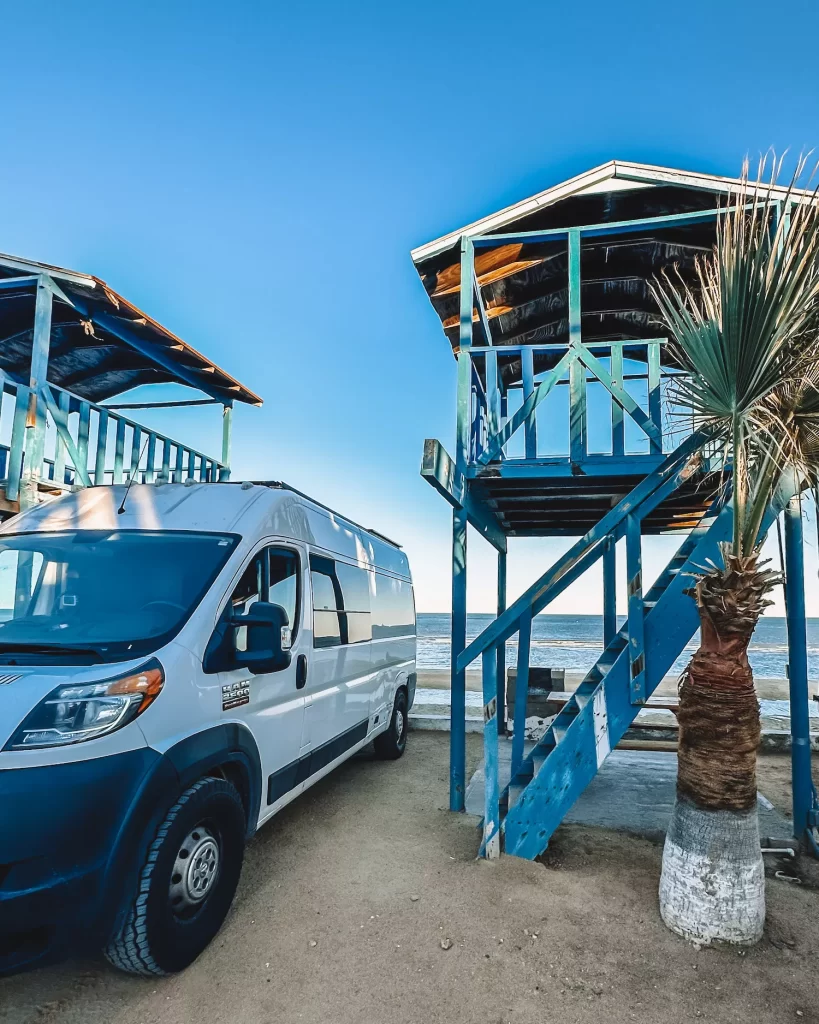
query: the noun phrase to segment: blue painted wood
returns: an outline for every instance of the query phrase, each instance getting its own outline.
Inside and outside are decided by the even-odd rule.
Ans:
[[[468,486],[465,479],[441,444],[437,440],[427,439],[424,445],[424,453],[420,474],[455,508],[462,508],[466,511],[469,522],[483,537],[499,551],[505,552],[507,548],[507,541],[501,525],[493,513],[479,503],[472,501],[468,493]]]
[[[500,416],[500,397],[498,377],[498,367],[497,352],[493,350],[485,354],[486,389],[488,413],[488,429],[491,437],[495,437],[501,429]]]
[[[642,579],[641,530],[640,517],[633,512],[626,518],[626,563],[627,571],[629,656],[630,672],[630,694],[631,702],[636,705],[644,704],[646,699],[644,636],[644,613]]]
[[[648,386],[648,400],[649,418],[656,434],[649,434],[651,440],[650,447],[651,453],[660,454],[663,449],[663,437],[661,403],[661,346],[656,343],[648,343],[647,348]]]
[[[222,449],[221,465],[219,480],[226,481],[230,479],[231,446],[232,440],[232,427],[233,407],[229,404],[225,404],[223,412]]]
[[[575,706],[564,736],[549,751],[544,764],[509,811],[504,823],[505,845],[507,853],[532,859],[542,853],[566,813],[598,771],[599,766],[623,736],[640,708],[631,703],[629,681],[630,668],[628,648],[624,645],[601,681],[597,683],[592,694],[587,694],[580,710]],[[649,693],[657,686],[698,628],[699,619],[695,603],[682,592],[690,586],[690,580],[678,571],[645,618],[647,689]],[[696,545],[683,566],[684,573],[692,570],[706,559],[719,557],[718,542],[731,536],[731,511],[727,508]]]
[[[6,486],[6,496],[11,502],[19,499],[24,453],[25,436],[29,397],[29,392],[27,388],[19,386],[16,392],[8,468],[8,474]]]
[[[534,354],[531,347],[522,347],[521,352],[522,379],[524,402],[528,401],[534,393]],[[524,419],[524,431],[525,459],[537,459],[537,422],[534,410]]]
[[[478,314],[479,321],[481,325],[485,342],[487,346],[493,346],[491,328],[484,304],[480,285],[478,281],[473,262],[472,278],[473,282],[473,288]]]
[[[81,480],[89,481],[83,486],[90,486],[91,482],[88,472],[88,453],[90,429],[90,416],[91,408],[89,402],[81,401],[79,409],[78,431],[77,440],[76,457],[81,465],[75,467]]]
[[[489,646],[506,640],[517,630],[520,614],[530,606],[535,614],[562,591],[578,574],[578,568],[582,565],[583,571],[603,553],[602,542],[622,525],[629,513],[642,506],[642,515],[652,508],[650,500],[656,491],[661,494],[676,487],[681,477],[690,474],[689,457],[702,446],[710,435],[703,430],[685,441],[667,458],[660,467],[636,485],[631,492],[612,509],[562,556],[500,616],[485,629],[471,642],[458,660],[459,666],[464,668]]]
[[[174,478],[173,482],[178,483],[183,482],[184,470],[185,448],[177,443],[176,448],[176,456]]]
[[[53,473],[53,479],[58,485],[63,486],[67,483],[65,466],[66,458],[66,448],[59,430],[55,439],[55,451]],[[64,391],[60,391],[58,395],[58,406],[65,421],[68,421],[70,405],[70,395]]]
[[[519,621],[519,632],[514,717],[514,725],[512,749],[512,776],[517,773],[523,760],[524,750],[525,726],[529,681],[532,613],[528,608],[522,614]]]
[[[623,407],[618,401],[612,399],[611,404],[612,432],[612,455],[616,457],[623,457],[625,453],[625,441]],[[610,354],[611,376],[614,387],[623,390],[623,348],[619,345],[612,345]]]
[[[603,647],[608,647],[617,632],[616,601],[616,546],[614,536],[607,539],[603,555],[603,600],[604,604],[603,617]]]
[[[156,447],[157,437],[154,432],[150,432],[148,439],[146,465],[146,471],[144,475],[144,482],[149,483],[154,482],[155,477]]]
[[[134,425],[132,435],[132,439],[130,460],[129,467],[129,479],[137,483],[140,482],[140,468],[142,441],[142,430]]]
[[[47,377],[52,317],[52,293],[48,286],[45,275],[41,275],[36,286],[35,310],[32,341],[28,398],[29,402],[24,443],[25,449],[19,496],[21,510],[36,505],[39,501],[38,483],[41,478],[45,452],[46,418],[41,389],[47,383]]]
[[[95,485],[103,485],[105,481],[106,456],[108,436],[109,414],[105,408],[99,408],[98,413],[97,446],[95,460],[94,481]]]
[[[486,448],[479,460],[480,464],[487,465],[499,456],[503,448],[513,435],[534,412],[540,403],[545,399],[567,370],[571,370],[577,359],[577,352],[573,350],[567,352],[551,371],[546,374],[529,397],[498,433],[488,439]]]
[[[188,449],[187,474],[187,479],[194,480],[196,477],[195,473],[196,469],[196,453],[192,450]]]
[[[49,386],[44,386],[39,393],[43,406],[50,414],[67,450],[69,458],[74,466],[79,482],[85,487],[92,486],[88,475],[86,462],[80,456],[78,449],[71,436],[67,419],[54,401]]]
[[[170,482],[170,476],[171,444],[169,440],[165,439],[162,442],[162,460],[159,480],[163,482]]]
[[[497,660],[496,669],[497,691],[498,729],[501,734],[506,734],[506,652],[505,643],[499,643],[497,647]],[[507,557],[506,553],[499,552],[497,557],[498,561],[497,584],[497,616],[502,615],[506,609],[507,601]]]
[[[601,476],[638,477],[652,472],[663,464],[664,456],[644,455],[630,455],[623,457],[603,455],[588,456],[583,465],[583,474],[587,476]],[[540,479],[573,477],[577,475],[568,457],[553,457],[535,460],[511,459],[493,463],[492,468],[493,475],[511,479],[519,478]],[[467,467],[466,479],[478,478],[482,475],[483,465]]]
[[[794,837],[801,842],[805,840],[807,831],[814,824],[811,813],[816,799],[812,780],[809,717],[810,698],[808,684],[804,560],[804,545],[801,498],[796,494],[785,508],[785,584],[788,637],[788,671],[792,746],[791,763]]]
[[[456,423],[456,448],[455,461],[457,469],[463,473],[469,460],[471,441],[471,397],[472,361],[470,353],[473,327],[472,315],[473,309],[472,303],[474,264],[474,250],[469,240],[464,237],[461,243],[460,276],[460,315],[457,390]]]
[[[466,701],[465,697],[466,687],[465,670],[458,666],[458,660],[466,644],[467,615],[466,610],[467,556],[467,519],[465,510],[457,508],[453,510],[451,656],[451,692],[450,703],[451,711],[450,744],[450,809],[454,811],[464,811],[466,777],[465,728]]]
[[[37,275],[27,275],[0,279],[0,290],[12,290],[33,288],[38,284],[39,278]]]
[[[579,226],[571,228],[560,228],[534,231],[502,233],[472,236],[471,241],[475,248],[495,247],[499,245],[518,242],[526,244],[541,242],[556,241],[567,237],[571,231],[576,231],[584,237],[604,237],[610,235],[626,234],[646,230],[710,222],[718,216],[734,212],[738,207],[725,207],[725,208],[645,218],[641,219]],[[744,209],[751,209],[753,204],[747,204]]]
[[[587,454],[587,410],[586,367],[577,360],[572,363],[569,371],[570,405],[570,455],[572,463],[577,464],[584,462]],[[569,338],[570,346],[582,357],[581,338],[581,262],[580,233],[572,228],[568,234],[568,300]]]
[[[484,752],[484,806],[483,835],[481,847],[484,856],[488,859],[494,859],[500,855],[500,816],[499,799],[500,793],[498,756],[499,712],[497,693],[497,656],[495,650],[489,648],[484,652],[482,671],[483,680]]]
[[[115,439],[115,451],[113,471],[113,484],[121,484],[123,481],[123,469],[124,459],[126,423],[124,419],[118,419],[117,423]]]
[[[656,455],[662,452],[662,437],[661,428],[653,423],[651,418],[647,415],[633,398],[624,388],[616,386],[613,380],[599,360],[582,346],[579,351],[579,358],[607,389],[615,400],[630,416],[651,439],[653,443],[652,450]],[[659,364],[658,362],[657,381],[657,394],[655,401],[659,402]]]

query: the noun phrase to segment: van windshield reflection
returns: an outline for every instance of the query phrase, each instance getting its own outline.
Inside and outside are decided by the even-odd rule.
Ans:
[[[87,531],[0,535],[0,654],[38,654],[74,652],[92,657],[104,652],[122,657],[137,656],[166,642],[181,628],[226,561],[238,539],[235,535],[173,531]]]

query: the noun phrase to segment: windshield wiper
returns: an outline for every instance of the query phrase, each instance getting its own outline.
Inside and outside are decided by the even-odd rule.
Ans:
[[[0,643],[0,654],[70,654],[85,657],[92,657],[100,662],[104,660],[100,651],[96,648],[74,646],[70,645],[18,643],[5,641]]]

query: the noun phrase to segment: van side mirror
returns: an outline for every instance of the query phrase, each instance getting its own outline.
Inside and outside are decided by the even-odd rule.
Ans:
[[[249,607],[244,615],[234,616],[231,620],[231,625],[236,627],[245,626],[247,633],[247,651],[234,651],[233,660],[235,667],[247,668],[253,675],[279,671],[289,667],[291,660],[290,651],[283,645],[289,642],[289,623],[287,614],[281,606],[271,603],[258,601]]]

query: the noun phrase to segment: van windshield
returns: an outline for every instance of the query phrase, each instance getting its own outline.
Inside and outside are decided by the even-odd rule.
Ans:
[[[226,561],[239,538],[234,535],[172,531],[83,531],[0,535],[0,659],[7,662],[11,656],[69,655],[98,661],[139,656],[167,642],[183,625]]]

